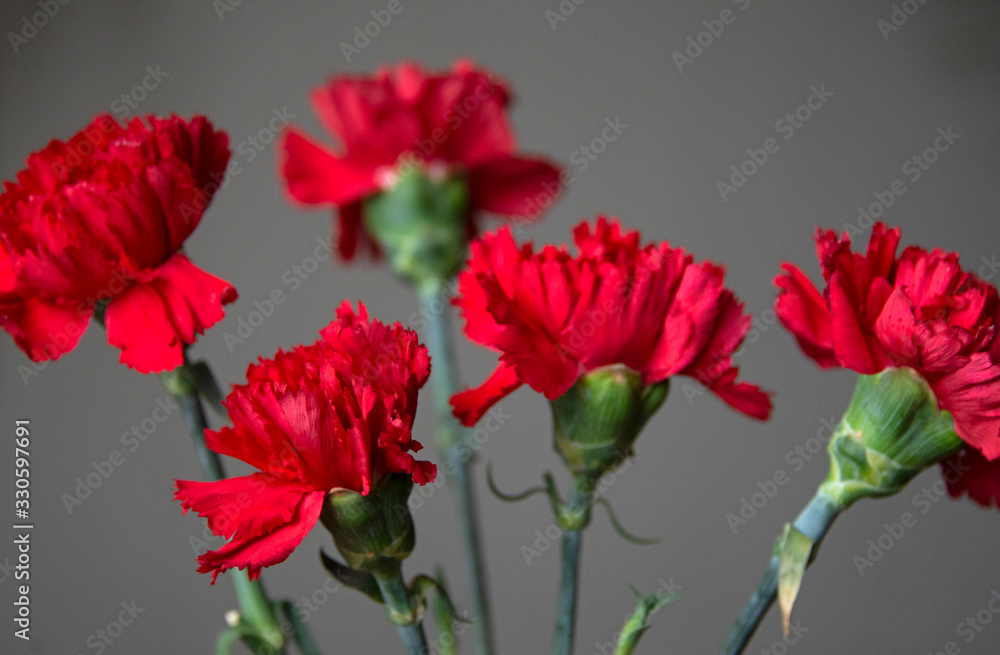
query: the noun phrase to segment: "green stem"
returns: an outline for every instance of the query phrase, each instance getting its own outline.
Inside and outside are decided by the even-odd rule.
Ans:
[[[394,575],[387,577],[376,575],[375,577],[380,590],[391,622],[395,624],[400,638],[404,645],[407,655],[427,655],[429,651],[422,625],[418,617],[412,596],[405,585],[398,570]]]
[[[557,612],[552,651],[552,655],[572,655],[575,635],[575,625],[579,571],[579,563],[583,530],[589,521],[590,509],[592,505],[595,480],[585,475],[575,475],[574,480],[574,492],[562,512],[558,512],[557,519],[563,529],[562,540],[562,554],[560,588],[557,604]]]
[[[720,655],[737,655],[744,650],[776,596],[778,584],[779,556],[773,555],[762,580],[739,616],[719,652]],[[814,542],[813,549],[814,554],[835,519],[843,508],[836,502],[823,492],[818,492],[795,520],[794,527]]]
[[[552,655],[570,655],[572,651],[575,632],[575,621],[578,579],[579,575],[579,557],[581,548],[582,532],[579,530],[563,531],[562,540],[562,556],[560,590],[558,599],[556,624],[552,651]]]
[[[428,322],[427,344],[433,367],[432,379],[436,411],[436,433],[438,445],[444,452],[455,487],[455,495],[465,548],[468,591],[471,603],[473,650],[476,655],[490,655],[493,649],[485,567],[481,544],[478,513],[470,471],[475,451],[462,443],[465,432],[452,413],[450,399],[459,389],[456,360],[452,347],[453,339],[450,327],[450,313],[446,310],[447,296],[444,283],[421,284],[417,289],[422,311]]]
[[[217,481],[225,478],[220,459],[217,453],[208,449],[204,439],[207,423],[202,403],[188,368],[189,364],[185,356],[184,364],[175,371],[160,376],[165,387],[177,401],[181,409],[185,423],[191,435],[203,471],[208,480]],[[254,626],[260,637],[283,653],[285,639],[260,580],[250,580],[246,571],[233,570],[231,576],[242,618]]]

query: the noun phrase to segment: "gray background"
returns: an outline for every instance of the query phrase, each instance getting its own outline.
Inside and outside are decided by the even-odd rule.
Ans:
[[[7,37],[38,4],[5,0],[0,11],[1,179],[13,179],[27,154],[54,137],[66,138],[142,81],[147,65],[169,73],[135,111],[206,115],[231,134],[234,148],[267,125],[275,109],[295,113],[295,123],[329,141],[307,106],[307,91],[337,71],[367,72],[408,57],[438,69],[465,55],[507,78],[518,97],[511,116],[524,152],[545,154],[571,167],[575,179],[561,203],[520,237],[563,243],[578,220],[605,211],[642,230],[646,240],[667,240],[728,267],[728,282],[766,329],[739,356],[744,378],[776,391],[774,418],[765,424],[745,419],[709,395],[687,401],[679,384],[636,444],[637,459],[606,492],[627,528],[664,541],[644,548],[621,541],[600,509],[585,539],[577,653],[589,655],[614,638],[633,602],[627,582],[651,593],[661,580],[682,586],[683,600],[658,613],[638,652],[713,653],[762,572],[774,538],[803,505],[826,473],[825,453],[796,470],[785,457],[843,410],[854,382],[852,372],[820,372],[769,314],[779,262],[790,259],[819,279],[811,238],[815,224],[842,228],[897,178],[907,186],[885,218],[903,227],[903,241],[959,251],[967,268],[998,258],[996,208],[1000,198],[997,118],[1000,6],[988,0],[930,0],[886,40],[876,23],[894,10],[889,0],[862,2],[585,2],[553,29],[544,13],[558,2],[403,2],[404,9],[349,64],[339,48],[387,2],[330,3],[247,0],[220,16],[212,3],[69,2],[15,54]],[[172,415],[71,515],[60,498],[118,448],[122,434],[149,417],[165,393],[156,377],[143,377],[121,366],[101,331],[92,326],[76,349],[23,384],[17,368],[29,362],[5,335],[0,341],[0,434],[10,435],[0,471],[2,499],[13,499],[11,454],[14,418],[30,417],[33,429],[33,641],[35,653],[96,653],[86,639],[118,616],[122,601],[145,608],[106,653],[205,653],[234,601],[230,583],[196,575],[190,538],[201,536],[203,523],[171,502],[171,479],[200,477],[180,415]],[[838,521],[807,576],[796,610],[808,632],[793,646],[781,645],[778,613],[769,614],[748,652],[928,654],[955,640],[963,653],[996,653],[1000,635],[997,619],[966,644],[955,626],[982,609],[1000,582],[997,513],[945,498],[923,514],[912,499],[941,477],[930,470],[895,498],[861,502]],[[381,320],[411,320],[417,307],[409,289],[379,265],[323,265],[292,293],[281,277],[330,235],[328,211],[298,211],[282,198],[272,144],[256,155],[233,153],[244,169],[221,191],[185,248],[194,262],[237,285],[241,298],[194,348],[225,383],[241,382],[248,361],[312,339],[344,298],[363,299]],[[491,496],[478,476],[500,653],[541,653],[549,649],[558,569],[557,548],[526,564],[523,552],[553,521],[542,498],[506,505]],[[484,447],[500,485],[523,490],[560,465],[550,446],[549,412],[542,397],[524,389],[501,403],[509,417]],[[308,623],[327,653],[393,653],[399,646],[380,609],[355,592],[340,590],[319,607]],[[445,487],[416,511],[418,547],[405,569],[412,574],[445,564],[460,609],[465,596],[450,494]],[[273,594],[300,600],[322,589],[325,577],[315,554],[330,538],[318,527],[287,561],[263,575]],[[770,136],[781,148],[725,203],[715,185]],[[222,337],[277,288],[289,299],[244,343],[229,351]],[[906,179],[900,167],[950,125],[961,137],[916,183]],[[852,561],[907,511],[918,521],[863,577]],[[779,470],[790,479],[735,536],[725,518]],[[736,19],[680,73],[671,56],[728,7]],[[787,141],[775,126],[821,84],[834,95]],[[629,127],[583,172],[569,160],[615,116]],[[465,381],[479,382],[495,364],[495,355],[462,341],[458,346]],[[0,583],[3,652],[31,652],[11,634],[12,579]],[[429,444],[431,398],[424,394],[416,435]],[[12,553],[10,528],[0,528],[0,561]]]

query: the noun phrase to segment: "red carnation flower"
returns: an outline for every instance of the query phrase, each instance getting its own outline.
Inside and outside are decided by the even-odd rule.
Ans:
[[[206,443],[213,451],[240,459],[260,470],[252,475],[213,482],[177,481],[175,499],[180,499],[185,512],[190,509],[206,519],[213,533],[231,538],[224,547],[199,556],[199,572],[213,571],[213,583],[219,573],[231,568],[247,569],[252,579],[262,568],[284,561],[318,520],[327,493],[342,488],[366,495],[391,473],[407,473],[418,485],[434,480],[436,468],[432,463],[416,461],[411,453],[423,447],[410,437],[417,406],[417,393],[429,376],[430,366],[426,348],[418,343],[417,334],[396,324],[390,327],[369,319],[365,306],[360,304],[357,316],[345,300],[333,322],[321,332],[321,340],[249,366],[246,385],[235,386],[225,402],[233,427],[206,433]]]
[[[475,69],[469,61],[458,61],[450,72],[432,74],[409,62],[392,69],[382,69],[373,77],[338,76],[312,93],[312,105],[325,126],[341,140],[343,153],[335,153],[291,127],[282,137],[282,172],[291,198],[308,205],[331,204],[339,207],[340,225],[339,252],[345,260],[353,257],[359,239],[373,247],[362,225],[362,200],[392,185],[399,167],[416,165],[425,169],[430,176],[465,175],[470,191],[469,233],[475,233],[472,217],[481,210],[507,216],[533,218],[540,212],[538,197],[542,196],[541,204],[547,206],[559,191],[560,169],[544,160],[514,156],[515,141],[504,110],[511,98],[505,85],[486,71]]]
[[[455,414],[465,425],[473,425],[493,404],[525,383],[551,400],[563,395],[584,372],[619,363],[641,374],[644,384],[654,384],[675,375],[693,376],[735,409],[759,419],[767,419],[771,408],[770,396],[752,384],[735,382],[738,372],[731,357],[751,327],[751,317],[743,313],[743,304],[723,285],[724,269],[709,262],[695,264],[692,256],[667,244],[639,246],[639,232],[622,233],[617,220],[599,217],[594,229],[584,221],[573,230],[579,253],[575,258],[562,247],[546,246],[537,254],[530,243],[518,248],[506,227],[473,243],[469,268],[459,275],[459,295],[455,300],[466,320],[465,332],[471,340],[502,352],[498,368],[480,387],[457,393],[452,399]]]
[[[42,151],[30,155],[16,183],[6,182],[0,200],[0,324],[34,361],[56,359],[76,346],[96,307],[107,303],[105,317],[109,343],[122,349],[121,362],[144,373],[171,370],[183,362],[182,347],[223,317],[222,305],[236,300],[234,287],[194,266],[180,251],[185,240],[195,228],[222,177],[230,154],[227,135],[199,115],[192,119],[147,117],[148,126],[138,118],[123,127],[112,116],[102,115],[66,142],[54,140]]]
[[[775,308],[782,323],[794,334],[804,352],[825,368],[840,366],[871,375],[890,367],[910,367],[923,377],[934,392],[940,408],[951,412],[959,438],[991,461],[1000,457],[1000,339],[995,338],[1000,311],[996,288],[961,268],[958,254],[909,246],[896,258],[900,228],[889,229],[876,222],[865,255],[852,253],[849,235],[838,238],[833,231],[816,230],[817,252],[827,285],[822,295],[794,264],[783,263],[784,272],[774,279],[780,289]],[[969,483],[962,476],[955,489]],[[979,501],[982,494],[969,493]]]

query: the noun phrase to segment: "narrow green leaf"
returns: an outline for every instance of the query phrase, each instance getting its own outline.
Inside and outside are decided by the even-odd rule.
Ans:
[[[787,638],[789,632],[792,608],[800,588],[802,579],[810,558],[814,542],[790,524],[786,524],[782,538],[779,557],[778,598],[782,616],[784,634]]]
[[[346,586],[361,592],[379,604],[385,604],[382,594],[374,577],[371,573],[354,570],[327,555],[321,549],[320,553],[322,564],[332,576]]]

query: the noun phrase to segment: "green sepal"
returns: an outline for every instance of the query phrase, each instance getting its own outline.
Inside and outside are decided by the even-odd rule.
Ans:
[[[363,220],[366,229],[386,255],[394,272],[404,278],[419,285],[450,279],[461,267],[465,261],[469,234],[467,222],[469,199],[468,182],[462,177],[450,176],[434,180],[418,167],[404,167],[397,171],[398,177],[390,188],[369,197],[363,202]]]
[[[358,571],[351,568],[330,557],[321,549],[320,553],[321,561],[324,567],[334,578],[347,587],[363,593],[378,604],[384,604],[384,600],[374,575],[366,571]]]
[[[158,375],[162,383],[169,393],[176,398],[196,395],[198,391],[197,383],[188,365],[183,364],[171,370],[159,373]]]
[[[622,365],[612,365],[595,369],[583,375],[561,396],[551,401],[555,449],[572,473],[599,477],[619,464],[632,453],[632,446],[643,426],[664,401],[669,389],[669,380],[645,386],[640,374]]]
[[[875,375],[859,375],[851,401],[828,446],[830,458],[830,473],[819,489],[845,509],[861,497],[880,497],[897,493],[920,472],[958,451],[964,442],[955,433],[953,416],[947,411],[939,410],[936,398],[926,381],[910,368],[888,369]]]
[[[544,476],[545,488],[550,500],[555,520],[561,529],[568,531],[574,531],[581,530],[589,524],[593,500],[593,493],[597,481],[587,475],[573,475],[574,491],[568,502],[563,502],[556,487],[554,477],[547,471]]]
[[[415,545],[415,530],[407,502],[413,486],[410,474],[394,473],[386,477],[366,495],[344,489],[335,490],[328,493],[319,519],[333,537],[336,546],[350,568],[360,571],[369,571],[378,576],[389,577],[398,574],[402,560],[408,557]]]
[[[616,647],[615,655],[631,655],[641,637],[650,626],[649,619],[654,614],[663,606],[677,600],[678,596],[670,594],[653,594],[644,598],[636,589],[630,585],[631,589],[637,598],[637,605],[634,611],[626,621],[619,636]]]
[[[792,609],[800,588],[803,576],[812,554],[814,541],[790,524],[786,524],[780,543],[778,581],[777,595],[782,615],[783,633],[787,637],[789,633]]]

